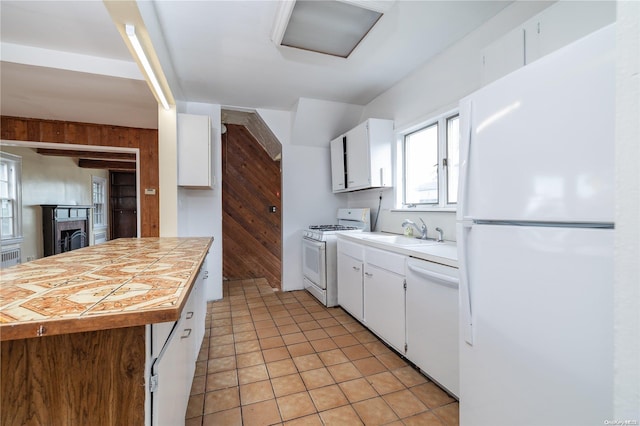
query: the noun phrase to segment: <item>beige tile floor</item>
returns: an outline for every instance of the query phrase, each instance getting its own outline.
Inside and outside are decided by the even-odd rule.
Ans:
[[[209,303],[205,336],[198,360],[186,417],[186,426],[205,425],[227,426],[280,425],[458,425],[458,403],[384,344],[375,336],[340,308],[325,308],[305,291],[274,292],[264,279],[225,282],[222,300]]]

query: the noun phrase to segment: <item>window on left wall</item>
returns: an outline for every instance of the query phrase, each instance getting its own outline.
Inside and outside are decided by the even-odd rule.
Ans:
[[[108,212],[107,197],[107,179],[100,176],[92,176],[92,189],[93,223],[93,244],[99,244],[107,241]]]
[[[106,179],[98,176],[92,176],[92,188],[93,210],[93,222],[94,227],[107,227],[106,210]]]
[[[2,151],[0,154],[0,236],[3,245],[14,243],[18,243],[22,241],[22,212],[21,189],[21,170],[22,160],[20,156],[13,155]]]

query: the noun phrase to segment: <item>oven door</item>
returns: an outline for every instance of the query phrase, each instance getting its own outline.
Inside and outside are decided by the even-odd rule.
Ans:
[[[319,241],[303,238],[302,265],[303,275],[310,281],[318,287],[322,289],[326,289],[326,245],[324,241]]]

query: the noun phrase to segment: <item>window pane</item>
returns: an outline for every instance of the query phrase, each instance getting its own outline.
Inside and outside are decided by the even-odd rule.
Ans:
[[[93,212],[94,226],[106,226],[105,208],[105,188],[106,190],[105,180],[102,178],[93,176],[92,188],[93,192],[92,196],[93,200]]]
[[[405,172],[404,201],[405,204],[434,204],[438,203],[438,127],[436,123],[430,126],[405,136],[404,153]]]
[[[10,218],[4,218],[0,220],[2,239],[10,238],[14,237],[13,224],[13,220]]]
[[[3,199],[0,203],[0,217],[5,218],[12,218],[13,216],[13,200]]]
[[[447,167],[447,199],[449,204],[457,203],[458,184],[459,176],[459,144],[460,140],[459,121],[459,116],[448,118],[447,123]]]
[[[0,197],[5,198],[9,198],[10,194],[9,186],[9,182],[1,181],[0,182]]]

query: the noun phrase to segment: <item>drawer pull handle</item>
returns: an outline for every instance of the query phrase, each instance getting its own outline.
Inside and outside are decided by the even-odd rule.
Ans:
[[[366,275],[364,276],[371,277],[374,275],[371,273],[367,272],[363,273]]]
[[[192,329],[190,328],[186,329],[185,329],[182,336],[181,335],[181,339],[188,338],[190,336]]]
[[[190,311],[188,313],[187,311],[186,318],[187,319],[191,319],[193,317],[194,313],[195,312]]]
[[[360,271],[360,268],[355,266],[352,266],[353,270],[358,271]]]

